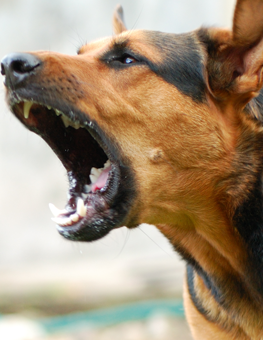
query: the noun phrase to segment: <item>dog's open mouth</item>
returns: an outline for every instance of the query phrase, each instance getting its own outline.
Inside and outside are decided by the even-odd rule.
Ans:
[[[17,99],[11,103],[11,110],[27,128],[41,136],[50,146],[60,159],[67,171],[69,182],[69,190],[68,201],[63,211],[50,204],[50,208],[54,216],[53,219],[57,225],[59,232],[65,237],[72,240],[92,241],[105,235],[112,229],[122,225],[130,204],[132,188],[128,168],[123,165],[118,156],[118,152],[101,131],[96,122],[89,120],[85,114],[66,108],[61,109],[31,101]]]

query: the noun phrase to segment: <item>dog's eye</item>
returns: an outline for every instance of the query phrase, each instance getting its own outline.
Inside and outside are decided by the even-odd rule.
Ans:
[[[129,64],[137,62],[137,60],[133,57],[129,56],[125,56],[119,61],[122,62],[124,64]]]
[[[132,56],[127,54],[125,54],[119,57],[115,57],[110,60],[110,62],[116,62],[126,65],[128,65],[138,62],[138,60]]]

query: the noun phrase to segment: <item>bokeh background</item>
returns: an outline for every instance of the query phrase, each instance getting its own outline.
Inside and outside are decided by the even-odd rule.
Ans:
[[[52,152],[39,137],[27,131],[9,112],[4,101],[4,89],[1,85],[0,90],[0,315],[0,338],[5,340],[42,339],[73,339],[127,339],[160,339],[169,339],[170,319],[160,318],[151,322],[132,324],[133,333],[123,324],[109,330],[104,329],[88,335],[82,330],[76,338],[76,332],[62,332],[51,335],[42,335],[33,330],[36,325],[28,323],[36,319],[75,312],[105,308],[132,302],[150,299],[181,298],[184,264],[173,251],[168,243],[153,226],[142,225],[138,229],[130,231],[125,228],[114,231],[102,240],[89,244],[68,242],[59,236],[52,221],[47,203],[51,202],[62,209],[66,201],[67,189],[67,181],[64,169]],[[0,0],[0,59],[9,52],[39,50],[57,51],[69,54],[75,54],[77,49],[83,44],[100,37],[112,35],[112,15],[117,0]],[[147,29],[179,33],[195,29],[203,25],[230,26],[234,7],[234,0],[118,0],[124,7],[126,25],[131,29]],[[176,339],[190,339],[183,320],[179,322],[172,320],[172,331],[177,334]]]

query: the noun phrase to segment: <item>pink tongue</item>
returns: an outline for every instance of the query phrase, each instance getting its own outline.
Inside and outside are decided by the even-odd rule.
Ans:
[[[96,182],[92,184],[91,189],[92,192],[94,192],[103,188],[106,184],[109,172],[111,170],[111,166],[110,166],[104,170],[103,171],[100,175]]]

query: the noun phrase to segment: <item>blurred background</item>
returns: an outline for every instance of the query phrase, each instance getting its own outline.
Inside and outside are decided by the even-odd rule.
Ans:
[[[184,264],[173,251],[168,243],[153,226],[143,225],[132,231],[123,228],[112,232],[102,240],[90,244],[72,243],[61,238],[57,232],[48,207],[49,201],[63,209],[67,193],[67,181],[64,169],[52,152],[39,137],[27,131],[9,112],[4,101],[4,89],[1,85],[0,90],[0,274],[0,339],[11,340],[38,339],[94,339],[128,339],[132,340],[147,339],[191,339],[183,318],[183,310],[181,302]],[[147,29],[179,33],[195,29],[203,25],[230,26],[234,7],[234,0],[124,0],[120,1],[112,0],[0,0],[0,58],[10,52],[36,50],[40,49],[74,54],[81,45],[94,39],[112,35],[112,13],[118,1],[123,5],[126,23],[129,29]],[[135,303],[139,303],[137,310],[150,309],[143,315],[135,316],[133,309]],[[141,304],[160,300],[160,309]],[[164,305],[168,301],[174,301],[174,309],[169,311]],[[86,316],[97,320],[93,325],[85,323]],[[108,315],[116,317],[106,323]],[[118,306],[125,306],[125,313]],[[77,312],[71,317],[62,317]]]

